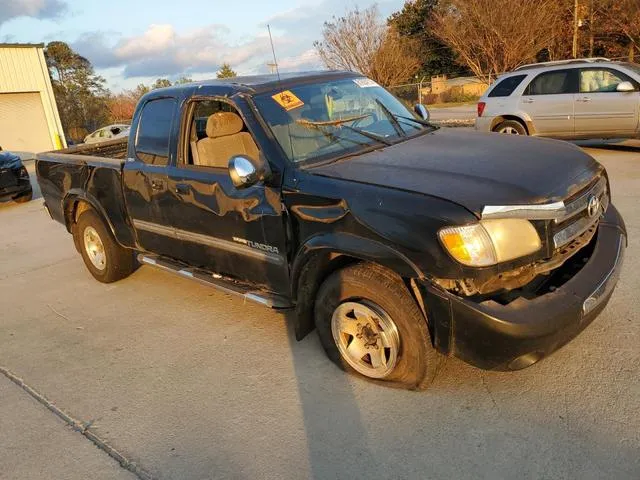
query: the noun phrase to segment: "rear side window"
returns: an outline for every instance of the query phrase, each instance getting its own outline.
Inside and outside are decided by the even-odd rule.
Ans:
[[[498,82],[496,86],[492,89],[488,96],[489,97],[506,97],[510,96],[513,92],[522,82],[526,77],[526,75],[516,75],[504,79]]]
[[[169,154],[169,146],[176,100],[173,98],[163,98],[161,99],[153,100],[145,104],[142,111],[136,139],[136,155],[143,162],[156,165],[167,165]]]
[[[550,95],[559,94],[576,93],[573,83],[574,74],[572,70],[558,70],[542,73],[535,78],[528,86],[525,92],[525,95]]]

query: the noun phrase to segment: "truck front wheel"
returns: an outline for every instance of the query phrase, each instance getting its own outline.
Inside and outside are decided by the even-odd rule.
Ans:
[[[345,371],[359,374],[373,381],[381,381],[388,385],[412,389],[424,389],[433,381],[443,358],[432,346],[426,322],[417,304],[400,278],[392,272],[376,265],[356,264],[335,272],[322,284],[317,296],[315,306],[315,321],[321,342],[329,358]]]
[[[74,240],[80,251],[86,266],[95,279],[104,283],[110,283],[126,277],[134,271],[135,263],[133,251],[120,246],[116,241],[112,234],[98,214],[94,210],[88,209],[81,214],[74,230]]]

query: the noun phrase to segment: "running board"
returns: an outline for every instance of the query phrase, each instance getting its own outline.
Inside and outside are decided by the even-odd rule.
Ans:
[[[215,288],[225,293],[241,297],[245,299],[271,308],[278,309],[289,308],[293,306],[289,300],[282,296],[258,290],[253,289],[217,274],[200,269],[190,267],[162,256],[139,254],[137,258],[140,263],[152,266],[204,284]]]

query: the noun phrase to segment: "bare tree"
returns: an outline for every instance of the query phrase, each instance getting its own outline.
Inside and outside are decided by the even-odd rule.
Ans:
[[[410,78],[421,68],[421,62],[418,57],[414,52],[418,52],[418,48],[417,42],[400,36],[394,28],[389,27],[386,32],[383,42],[373,57],[371,68],[368,75],[382,85],[387,86],[397,85],[407,81]]]
[[[640,53],[640,0],[609,0],[605,2],[608,8],[605,9],[605,19],[609,32],[621,35],[628,43],[628,51],[629,61],[634,61],[636,53]]]
[[[477,77],[490,81],[502,72],[508,71],[528,61],[533,61],[538,52],[552,43],[554,32],[558,27],[556,23],[559,2],[555,0],[521,0],[517,2],[500,2],[499,7],[494,0],[450,0],[439,8],[430,25],[435,35],[439,37],[457,53],[459,61],[469,67]]]
[[[327,67],[331,69],[351,70],[359,72],[386,86],[404,81],[413,75],[420,65],[415,56],[408,40],[402,39],[395,31],[388,28],[380,20],[376,5],[364,10],[355,9],[342,17],[333,17],[332,21],[324,23],[322,34],[324,39],[313,44]]]

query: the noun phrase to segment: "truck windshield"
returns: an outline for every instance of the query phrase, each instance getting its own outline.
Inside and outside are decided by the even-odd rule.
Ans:
[[[418,118],[396,98],[372,80],[362,77],[357,77],[290,88],[257,95],[254,99],[258,109],[289,159],[295,162],[329,159],[354,153],[365,148],[388,145],[433,128]]]

